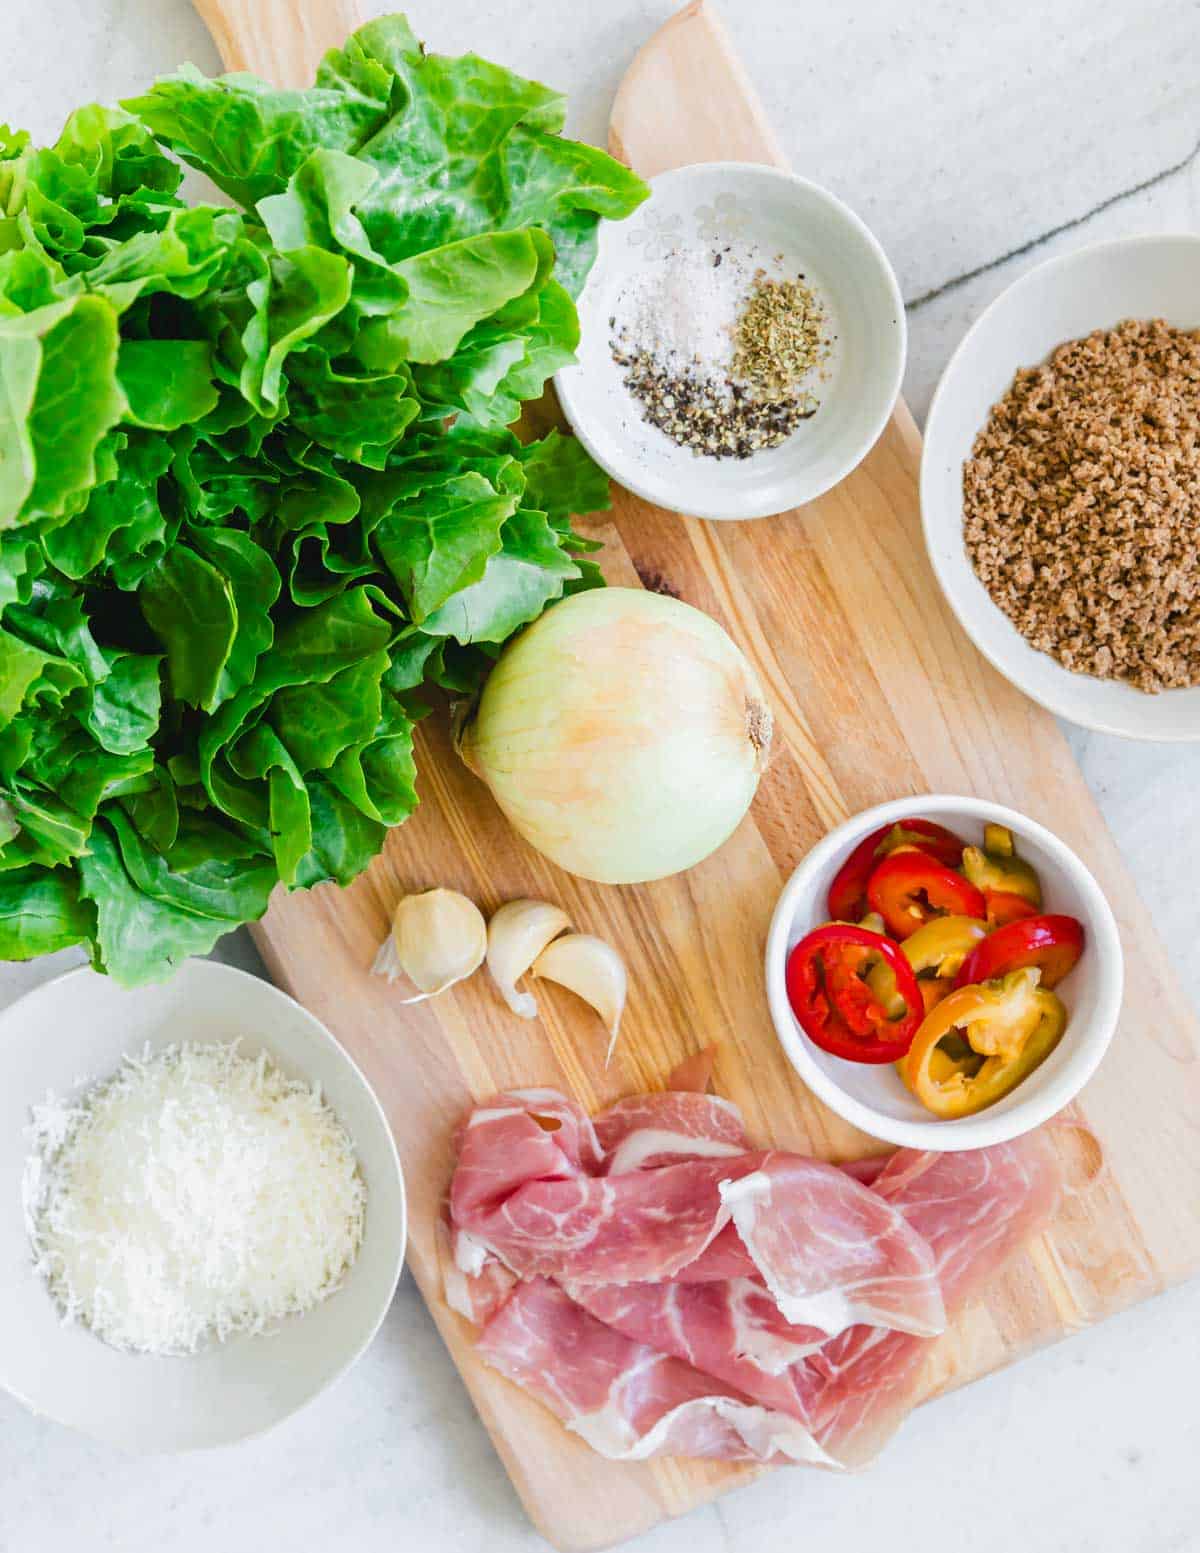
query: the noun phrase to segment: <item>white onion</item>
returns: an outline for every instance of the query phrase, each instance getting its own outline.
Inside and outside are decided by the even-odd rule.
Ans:
[[[718,624],[699,610],[672,598],[636,589],[609,588],[578,594],[555,605],[504,649],[475,707],[458,731],[459,753],[488,786],[515,829],[537,849],[573,874],[606,883],[630,883],[664,877],[695,865],[724,842],[742,819],[755,793],[769,751],[772,718],[748,661]]]

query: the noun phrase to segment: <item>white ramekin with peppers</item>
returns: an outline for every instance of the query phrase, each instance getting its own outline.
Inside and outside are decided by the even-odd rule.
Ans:
[[[861,814],[825,837],[800,864],[782,894],[770,930],[766,963],[769,1002],[777,1031],[792,1064],[823,1101],[852,1124],[892,1143],[934,1149],[978,1147],[1029,1131],[1074,1099],[1103,1056],[1119,1015],[1123,977],[1120,938],[1108,902],[1086,866],[1062,840],[1016,811],[979,799],[931,795],[897,800]]]

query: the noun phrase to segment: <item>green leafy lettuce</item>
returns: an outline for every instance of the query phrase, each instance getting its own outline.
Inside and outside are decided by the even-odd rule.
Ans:
[[[647,192],[633,175],[598,150],[562,138],[563,97],[476,57],[427,56],[401,16],[371,22],[325,58],[310,90],[280,91],[244,74],[210,80],[187,66],[119,109],[83,107],[48,148],[0,126],[0,958],[24,958],[83,943],[98,967],[131,984],[153,978],[264,910],[272,889],[352,880],[416,803],[412,734],[429,686],[464,694],[477,686],[504,641],[558,597],[601,580],[570,515],[607,505],[607,483],[572,438],[521,442],[509,428],[578,343],[575,301],[593,258],[599,219],[624,217]],[[236,206],[183,203],[180,160],[205,173]]]

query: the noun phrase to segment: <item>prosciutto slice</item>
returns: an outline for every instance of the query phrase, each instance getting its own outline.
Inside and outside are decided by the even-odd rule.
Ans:
[[[1056,1155],[1043,1135],[987,1150],[952,1154],[900,1153],[849,1169],[750,1145],[735,1107],[713,1096],[681,1091],[631,1098],[592,1119],[554,1090],[525,1090],[498,1096],[472,1113],[458,1133],[459,1155],[440,1241],[448,1302],[480,1327],[479,1351],[489,1363],[531,1391],[597,1450],[618,1460],[672,1454],[857,1467],[873,1457],[919,1397],[931,1338],[1053,1212],[1060,1188]]]
[[[445,1299],[449,1307],[477,1326],[482,1326],[504,1305],[518,1282],[517,1275],[466,1233],[454,1228],[446,1217],[437,1224],[437,1249]]]
[[[544,1128],[547,1102],[509,1093],[477,1109],[464,1129],[449,1201],[453,1224],[523,1277],[545,1276],[581,1285],[687,1280],[687,1270],[732,1222],[743,1251],[728,1237],[721,1251],[723,1276],[760,1276],[786,1321],[832,1335],[862,1320],[928,1336],[944,1327],[944,1311],[930,1247],[895,1206],[833,1165],[777,1151],[733,1152],[733,1118],[701,1095],[646,1096],[636,1117],[606,1113],[594,1129],[604,1157],[593,1175],[575,1143],[583,1129],[560,1096],[554,1118],[565,1117],[554,1131]],[[680,1132],[680,1102],[703,1103],[710,1127]],[[680,1157],[683,1137],[689,1138],[690,1157]],[[624,1159],[629,1167],[614,1173],[611,1165]]]
[[[670,1091],[623,1100],[595,1118],[595,1133],[606,1162],[604,1168],[607,1175],[617,1175],[691,1158],[728,1158],[751,1150],[738,1109],[729,1102],[706,1094]]]
[[[723,1282],[564,1286],[573,1299],[611,1328],[714,1376],[757,1402],[807,1422],[805,1400],[792,1373],[793,1367],[828,1340],[819,1327],[790,1325],[783,1317],[763,1284],[749,1279],[736,1278]]]
[[[897,1152],[876,1179],[875,1189],[895,1204],[933,1247],[948,1314],[952,1317],[974,1298],[1021,1245],[1053,1217],[1062,1187],[1061,1165],[1046,1133],[1040,1132],[988,1149],[948,1153]],[[872,1461],[914,1405],[930,1346],[905,1334],[857,1325],[822,1347],[795,1377],[803,1410],[824,1450],[842,1467],[860,1467]]]
[[[824,1456],[805,1427],[783,1414],[770,1411],[690,1365],[622,1335],[587,1312],[546,1278],[524,1280],[486,1327],[478,1344],[481,1357],[536,1396],[601,1455],[618,1460],[642,1460],[659,1454],[824,1464]]]

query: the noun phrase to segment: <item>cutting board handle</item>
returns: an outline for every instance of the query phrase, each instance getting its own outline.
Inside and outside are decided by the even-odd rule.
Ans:
[[[722,146],[722,160],[765,163],[786,168],[788,161],[716,7],[708,0],[691,0],[649,38],[632,60],[618,88],[610,119],[609,147],[613,154],[647,177],[706,158],[695,153],[694,145]]]
[[[195,0],[195,8],[208,28],[227,70],[249,71],[280,86],[295,87],[310,85],[321,56],[330,48],[339,45],[362,21],[357,0]]]

